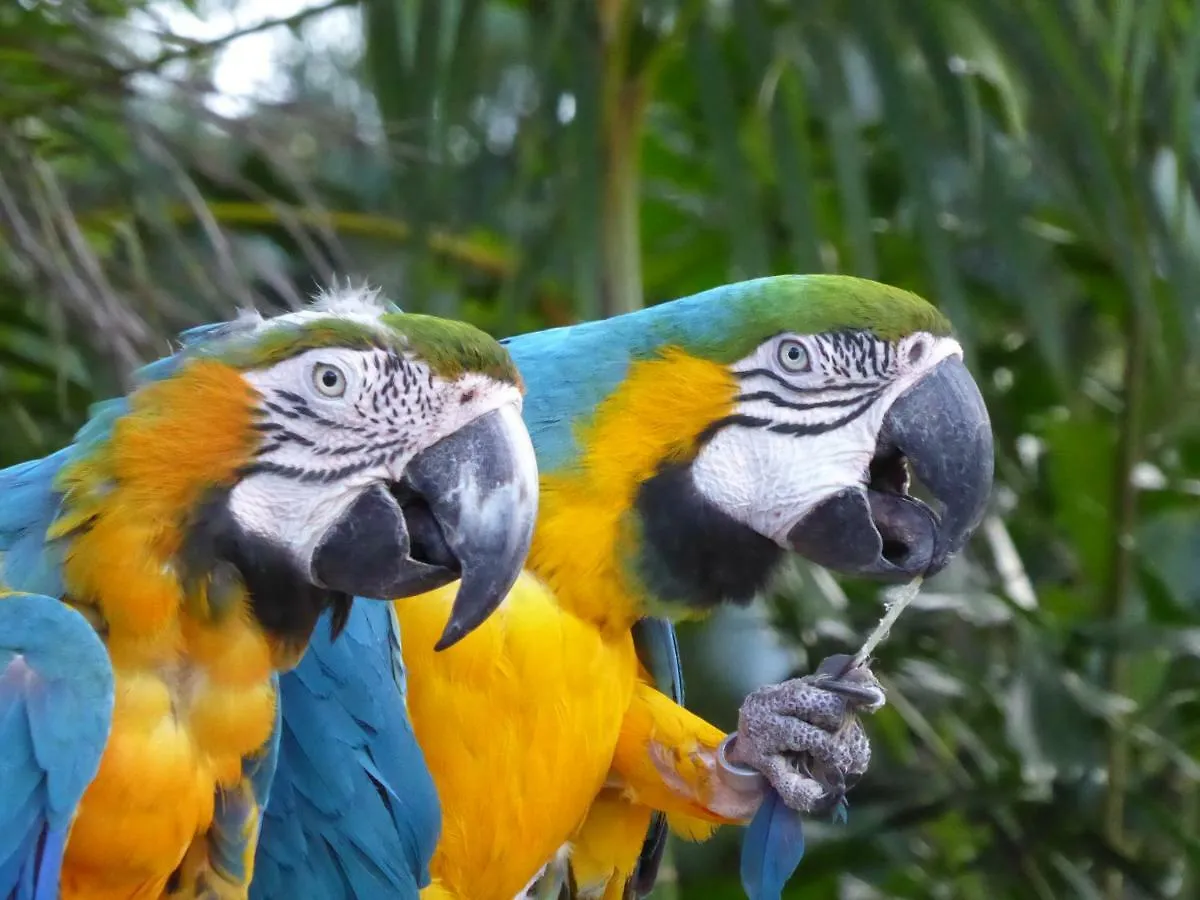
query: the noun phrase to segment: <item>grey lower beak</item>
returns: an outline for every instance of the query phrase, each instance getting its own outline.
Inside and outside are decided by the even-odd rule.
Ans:
[[[849,486],[813,509],[788,535],[792,549],[818,564],[842,573],[896,580],[935,574],[963,547],[982,520],[993,484],[994,452],[990,419],[978,388],[960,357],[947,358],[894,402],[885,417],[878,439],[876,460],[903,461],[933,497],[934,509],[890,483]]]
[[[484,415],[418,454],[407,467],[403,486],[374,485],[363,493],[328,533],[313,555],[312,571],[315,582],[348,594],[379,599],[403,598],[426,592],[462,578],[451,616],[436,649],[446,649],[478,626],[502,601],[519,576],[529,550],[537,513],[538,475],[532,442],[516,408],[510,405]]]

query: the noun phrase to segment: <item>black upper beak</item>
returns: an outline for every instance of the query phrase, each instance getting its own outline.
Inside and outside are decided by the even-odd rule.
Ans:
[[[824,567],[847,574],[898,580],[935,574],[963,547],[983,518],[993,481],[994,453],[990,419],[978,388],[960,357],[949,357],[895,401],[884,418],[867,485],[850,486],[821,503],[793,528],[787,539],[795,551]],[[907,493],[909,470],[933,496],[937,511]]]
[[[535,455],[529,435],[515,407],[507,406],[484,415],[421,452],[407,465],[402,485],[374,485],[363,492],[325,536],[313,555],[312,574],[318,584],[346,593],[376,599],[404,598],[432,590],[462,578],[451,615],[436,649],[446,649],[481,624],[502,601],[519,576],[529,550],[537,511],[538,479]]]

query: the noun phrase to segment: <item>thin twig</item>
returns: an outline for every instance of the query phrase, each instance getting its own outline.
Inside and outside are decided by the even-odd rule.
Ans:
[[[39,93],[38,105],[16,110],[9,118],[16,119],[45,113],[47,105],[70,106],[89,94],[108,91],[124,94],[130,80],[140,76],[159,75],[169,64],[182,60],[198,60],[214,54],[239,39],[279,27],[295,28],[307,21],[337,9],[357,5],[358,0],[332,0],[322,5],[301,10],[290,16],[267,20],[237,29],[207,41],[188,41],[185,45],[165,51],[148,60],[122,64],[112,57],[127,55],[127,49],[115,41],[106,21],[90,15],[73,16],[74,23],[93,43],[92,47],[72,46],[66,53],[61,47],[46,45],[19,48],[50,69],[69,76],[73,82],[53,95],[47,89]],[[171,39],[182,42],[186,39],[172,34]],[[0,46],[10,46],[0,35]]]
[[[34,159],[32,165],[51,205],[50,211],[80,267],[92,283],[97,298],[106,309],[112,325],[117,326],[115,336],[121,343],[122,354],[128,364],[137,362],[135,346],[149,338],[149,330],[141,319],[131,312],[117,295],[94,251],[80,229],[76,218],[52,168],[41,159]]]
[[[169,35],[170,39],[181,42],[186,42],[185,46],[164,52],[143,63],[120,69],[121,76],[125,78],[135,75],[155,73],[171,63],[184,59],[195,59],[207,56],[242,38],[280,27],[295,28],[307,21],[343,7],[356,6],[360,0],[330,0],[319,6],[306,8],[286,17],[265,20],[261,22],[235,29],[219,37],[205,41],[190,41],[176,34]]]
[[[230,136],[258,149],[272,168],[297,194],[303,208],[314,211],[318,216],[306,227],[291,212],[290,207],[250,180],[236,173],[217,166],[202,156],[193,159],[192,164],[206,176],[242,192],[252,199],[273,209],[280,224],[297,244],[307,262],[327,284],[334,278],[334,268],[330,266],[329,257],[335,257],[335,266],[345,271],[352,268],[341,244],[324,215],[326,209],[311,186],[265,137],[252,128],[238,128],[236,124],[213,113],[201,103],[197,107],[198,114],[225,129]],[[158,141],[180,155],[184,150],[180,142],[159,129],[154,128]],[[319,247],[309,234],[314,230],[323,241]]]
[[[103,300],[104,286],[90,285],[76,268],[74,258],[60,240],[54,214],[44,192],[31,192],[30,202],[39,216],[40,229],[24,215],[16,193],[9,186],[0,167],[0,220],[7,222],[7,231],[24,257],[23,265],[14,270],[27,281],[36,277],[51,286],[54,292],[70,303],[76,315],[88,323],[96,333],[105,337],[98,344],[110,354],[121,369],[126,370],[138,361],[133,345],[136,338],[128,333],[129,323],[121,314],[114,319],[111,307],[105,310],[97,299]],[[45,188],[44,180],[25,161],[19,152],[9,152],[6,165],[20,183],[32,190],[40,183]]]
[[[227,237],[209,210],[208,204],[177,159],[149,134],[139,132],[137,139],[142,149],[168,173],[207,239],[215,260],[218,280],[232,296],[238,296],[244,305],[248,302],[245,285],[233,256],[233,250]]]

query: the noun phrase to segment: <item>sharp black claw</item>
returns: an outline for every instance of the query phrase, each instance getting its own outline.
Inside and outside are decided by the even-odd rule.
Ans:
[[[841,678],[825,676],[816,676],[813,683],[822,689],[839,695],[855,706],[868,706],[877,705],[880,701],[882,694],[881,690],[875,685]]]
[[[797,773],[808,779],[817,780],[812,772],[813,757],[807,753],[801,753],[799,754],[788,754]]]
[[[840,770],[833,770],[832,783],[826,786],[828,801],[827,812],[834,815],[838,809],[844,809],[848,806],[847,795],[858,777],[851,777]]]
[[[825,769],[829,776],[824,780],[823,785],[828,793],[837,795],[839,799],[845,795],[847,789],[845,773],[838,769],[831,769]]]
[[[869,667],[871,660],[869,659],[856,666],[854,656],[850,654],[843,654],[839,653],[824,658],[813,673],[814,677],[824,676],[834,678],[845,678],[853,670]]]
[[[837,694],[845,699],[849,707],[877,707],[882,705],[885,699],[882,689],[869,671],[870,659],[855,666],[855,658],[848,654],[834,654],[821,662],[813,674],[806,678],[809,682],[820,688]]]
[[[849,789],[841,772],[832,772],[833,777],[828,780],[818,779],[825,791],[825,795],[813,812],[821,814],[833,813],[838,807],[846,803],[846,796]]]
[[[846,795],[858,780],[859,775],[848,775],[840,770],[819,762],[809,753],[789,754],[791,763],[797,774],[819,783],[825,794],[810,812],[814,814],[822,815],[833,812],[840,806],[846,804]]]

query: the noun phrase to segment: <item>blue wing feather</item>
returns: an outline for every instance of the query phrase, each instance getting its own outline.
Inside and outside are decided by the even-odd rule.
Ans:
[[[41,860],[36,876],[31,876],[24,889],[32,892],[35,900],[59,900],[59,876],[66,844],[68,830],[64,828],[52,829],[46,834],[41,853]]]
[[[74,449],[69,447],[49,456],[13,466],[0,472],[0,548],[0,585],[54,597],[62,595],[61,558],[55,548],[46,545],[45,534],[57,515],[62,498],[52,490],[52,485],[63,465],[70,460]]]
[[[83,793],[98,768],[110,727],[114,699],[113,676],[106,649],[93,628],[81,615],[54,598],[45,595],[12,593],[0,596],[0,798],[0,897],[16,900],[50,900],[57,897],[62,856],[74,812]]]
[[[61,548],[46,541],[46,533],[61,509],[62,497],[54,488],[59,473],[113,417],[107,407],[79,433],[85,444],[74,444],[46,457],[0,470],[0,587],[31,592],[0,595],[0,799],[0,897],[10,900],[56,900],[62,857],[74,811],[98,767],[110,728],[114,695],[112,667],[100,637],[83,617],[62,602]]]
[[[292,896],[319,896],[333,900],[360,898],[415,898],[429,880],[428,867],[440,830],[440,809],[431,776],[407,718],[398,627],[390,604],[357,599],[345,629],[335,641],[330,638],[328,615],[321,624],[299,666],[280,678],[283,724],[277,768],[257,852],[255,875],[250,894],[252,900],[272,900]]]
[[[749,900],[780,900],[783,888],[801,861],[805,850],[802,815],[785,805],[775,791],[767,790],[765,798],[744,834],[740,870],[742,884]]]
[[[655,687],[679,705],[684,705],[684,679],[676,632],[673,622],[665,618],[647,617],[635,622],[632,632],[639,658],[651,675]]]

